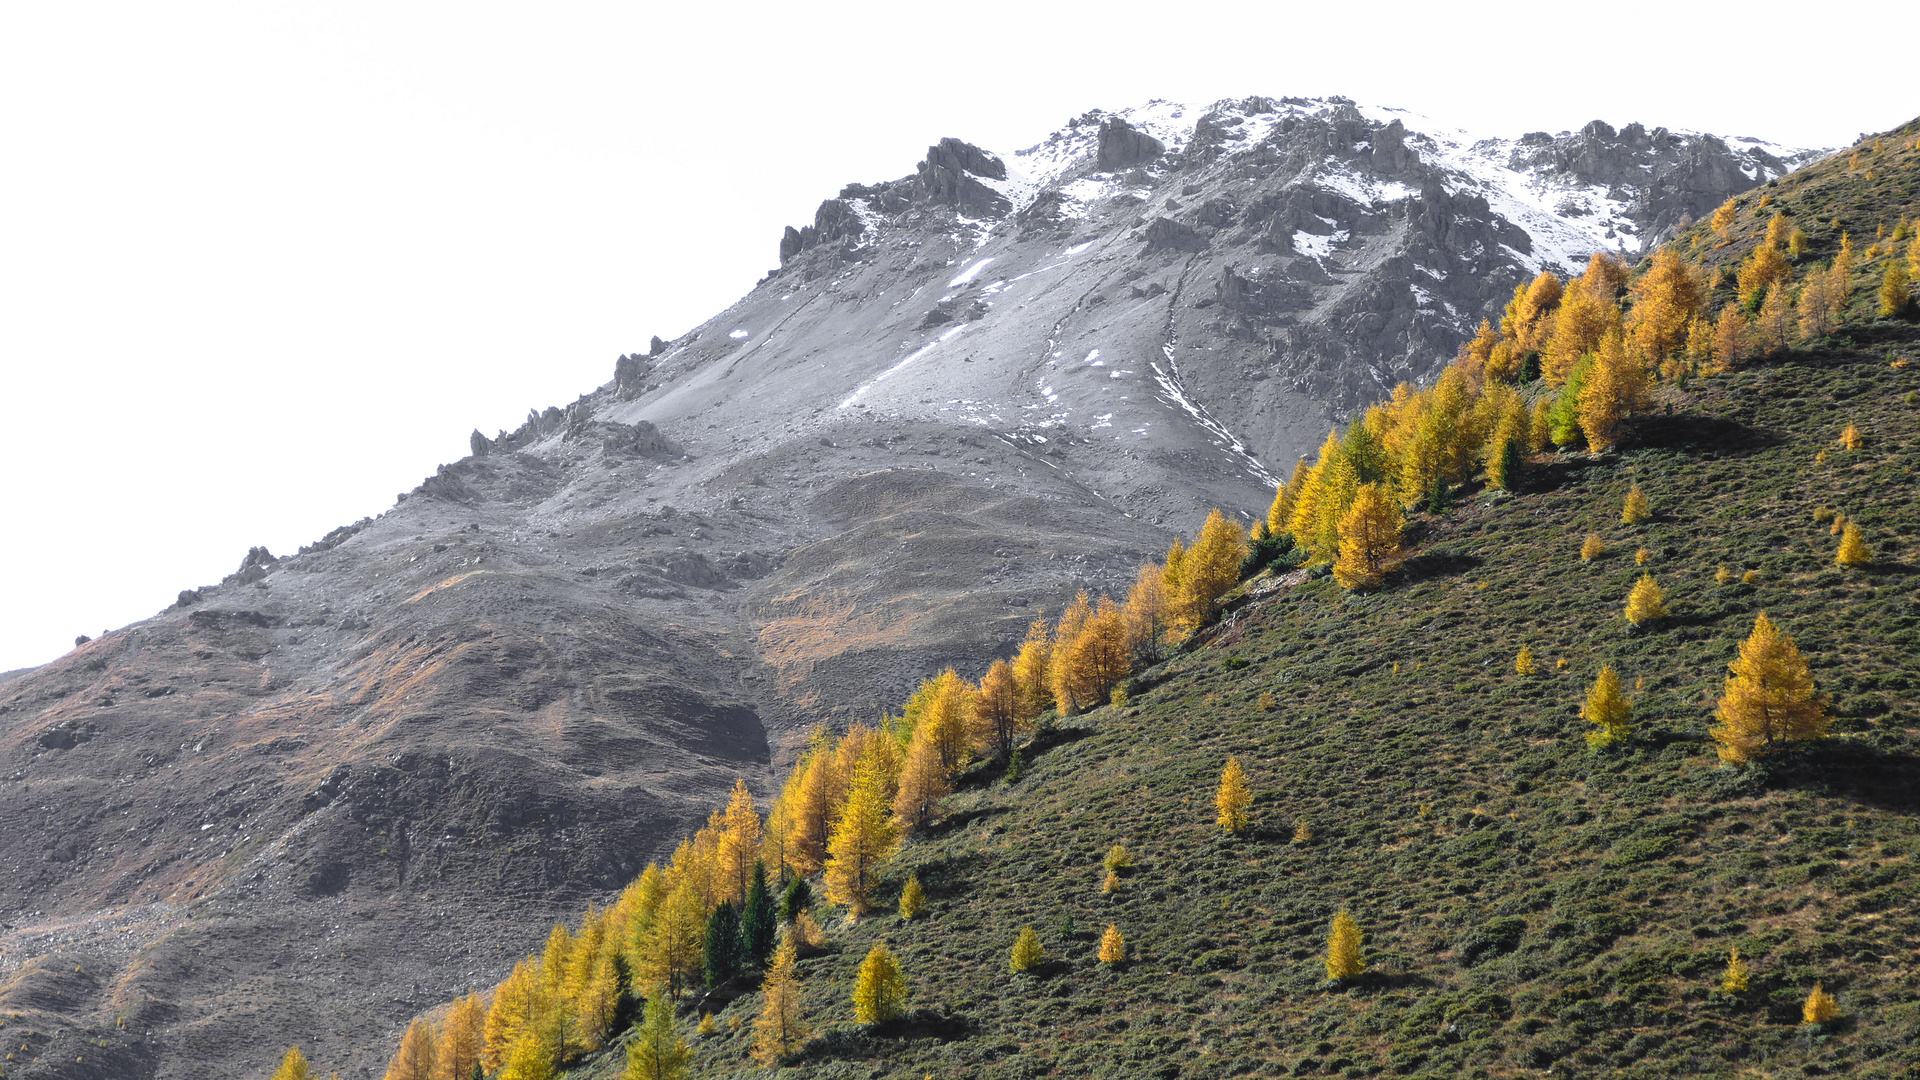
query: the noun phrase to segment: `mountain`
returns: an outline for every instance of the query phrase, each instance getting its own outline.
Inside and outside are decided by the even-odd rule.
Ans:
[[[1920,1064],[1920,1014],[1910,958],[1919,939],[1920,599],[1915,590],[1920,514],[1911,493],[1920,455],[1920,307],[1893,288],[1920,259],[1920,120],[1732,200],[1710,228],[1683,229],[1669,250],[1699,267],[1706,315],[1740,320],[1740,282],[1778,235],[1792,237],[1783,295],[1821,296],[1856,237],[1837,324],[1796,326],[1725,371],[1679,369],[1656,386],[1616,446],[1530,454],[1506,489],[1468,479],[1449,508],[1411,511],[1409,556],[1376,587],[1349,589],[1323,564],[1259,572],[1230,592],[1222,616],[1171,657],[1134,673],[1123,697],[1070,717],[1041,716],[1017,773],[984,761],[958,771],[953,794],[886,862],[867,917],[815,902],[825,940],[802,949],[796,969],[811,1037],[779,1062],[782,1074],[840,1078],[989,1077],[1911,1076]],[[1829,725],[1821,736],[1772,744],[1742,764],[1713,731],[1740,708],[1729,674],[1753,675],[1763,621],[1794,639]],[[764,996],[747,980],[694,993],[679,1012],[695,1078],[768,1076],[751,1055]],[[884,944],[907,983],[903,1015],[874,1025],[855,1021],[856,972]],[[1610,669],[1632,709],[1630,732],[1597,740],[1592,691]],[[1341,911],[1355,920],[1362,971],[1329,974],[1330,939]],[[1246,828],[1221,828],[1228,762],[1239,764],[1251,794]],[[564,1077],[623,1076],[624,1046],[584,1055]],[[1630,622],[1628,596],[1650,577],[1666,592],[1664,614]],[[1656,261],[1629,295],[1659,316]],[[1561,391],[1537,381],[1486,391],[1553,401]],[[924,901],[911,920],[893,914],[912,880]],[[1043,957],[1024,971],[1016,943],[1031,933]],[[1789,700],[1797,683],[1783,664],[1768,679]],[[1122,963],[1102,956],[1109,933],[1125,937]],[[1833,1012],[1808,1016],[1817,992]]]
[[[1579,132],[1486,141],[1352,101],[1258,100],[1087,114],[1029,151],[1004,156],[943,139],[908,178],[847,188],[780,241],[782,265],[737,304],[687,335],[620,359],[607,386],[488,438],[377,517],[340,528],[291,557],[254,549],[222,584],[183,591],[174,607],[1,684],[0,885],[0,1000],[31,1028],[32,1075],[169,1077],[254,1074],[295,1040],[348,1074],[382,1067],[381,1034],[460,987],[491,984],[551,920],[609,893],[700,819],[738,775],[763,794],[812,724],[871,718],[945,664],[975,672],[1080,589],[1115,590],[1213,505],[1257,513],[1277,477],[1334,422],[1402,380],[1430,376],[1518,284],[1604,248],[1634,253],[1743,188],[1776,178],[1816,155],[1747,140],[1590,124]]]

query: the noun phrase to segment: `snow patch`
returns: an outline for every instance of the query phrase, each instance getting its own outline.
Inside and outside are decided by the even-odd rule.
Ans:
[[[994,257],[987,257],[975,261],[947,283],[947,288],[954,288],[968,283],[974,280],[979,273],[996,260]]]

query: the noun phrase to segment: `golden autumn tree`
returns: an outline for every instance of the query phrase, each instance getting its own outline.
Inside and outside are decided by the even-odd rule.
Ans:
[[[1088,592],[1081,590],[1063,612],[1054,632],[1050,672],[1051,689],[1054,705],[1062,716],[1071,715],[1086,704],[1084,685],[1077,677],[1079,673],[1068,662],[1080,635],[1094,609]]]
[[[742,779],[737,778],[724,813],[720,835],[719,868],[723,886],[718,892],[718,900],[737,903],[745,897],[755,860],[760,857],[762,834],[761,821],[751,793]]]
[[[1871,566],[1873,557],[1871,551],[1864,541],[1862,531],[1856,523],[1848,520],[1842,530],[1842,540],[1836,554],[1836,561],[1839,565],[1850,568],[1857,568]]]
[[[1696,271],[1668,245],[1655,251],[1649,270],[1632,284],[1633,307],[1624,327],[1629,352],[1655,364],[1684,348],[1690,323],[1699,310],[1705,291]]]
[[[1618,306],[1610,295],[1603,298],[1585,286],[1569,290],[1543,352],[1542,373],[1551,386],[1562,386],[1582,357],[1593,352],[1607,334],[1621,329],[1621,318]]]
[[[1626,419],[1647,406],[1648,394],[1645,370],[1639,361],[1629,354],[1620,334],[1609,334],[1602,342],[1578,399],[1579,422],[1593,451],[1602,452],[1612,447],[1619,439]]]
[[[1791,279],[1791,268],[1777,246],[1762,244],[1755,248],[1739,270],[1736,287],[1741,306],[1751,311],[1762,293]]]
[[[1833,995],[1825,991],[1821,983],[1817,983],[1803,1004],[1803,1024],[1810,1025],[1824,1024],[1839,1019],[1842,1014],[1837,1002]]]
[[[1737,199],[1731,197],[1714,211],[1710,219],[1710,226],[1714,233],[1724,241],[1730,239],[1729,231],[1737,216]]]
[[[789,841],[789,861],[800,876],[809,876],[824,866],[832,815],[844,793],[846,778],[838,769],[838,759],[832,739],[823,727],[815,729],[808,749],[795,766],[795,774],[801,778],[795,794]]]
[[[1649,501],[1640,486],[1636,482],[1631,485],[1623,504],[1622,515],[1622,522],[1626,524],[1641,524],[1651,519],[1652,513]]]
[[[1731,949],[1728,963],[1723,973],[1720,988],[1723,993],[1743,993],[1749,989],[1750,981],[1749,969],[1736,946]]]
[[[654,992],[647,1000],[642,1021],[627,1046],[627,1059],[624,1080],[682,1080],[687,1074],[691,1055],[685,1041],[675,1030],[673,998],[667,994]]]
[[[1786,348],[1792,339],[1795,328],[1794,305],[1788,285],[1780,282],[1767,290],[1764,301],[1752,322],[1753,339],[1757,352],[1770,357]]]
[[[1126,677],[1130,667],[1131,654],[1123,611],[1104,595],[1082,621],[1070,644],[1056,650],[1054,667],[1057,696],[1063,714],[1090,708],[1106,700],[1113,686]]]
[[[912,874],[903,888],[899,905],[899,917],[905,921],[910,921],[916,918],[923,912],[925,904],[925,894],[916,874]]]
[[[1717,724],[1708,732],[1716,741],[1721,761],[1740,765],[1776,749],[1783,743],[1823,738],[1830,722],[1824,699],[1815,695],[1810,667],[1790,636],[1783,634],[1765,612],[1761,612],[1749,637],[1741,645],[1716,711]]]
[[[1336,581],[1347,589],[1367,588],[1378,584],[1398,559],[1405,523],[1399,507],[1379,484],[1366,484],[1358,490],[1347,513],[1339,523],[1340,553],[1333,570]]]
[[[1636,627],[1665,617],[1667,613],[1665,592],[1650,574],[1644,574],[1630,591],[1625,610],[1625,618]]]
[[[1122,612],[1127,647],[1134,663],[1149,665],[1159,660],[1167,634],[1172,628],[1172,599],[1165,586],[1163,568],[1149,562],[1138,569],[1135,582],[1130,588]]]
[[[1098,961],[1105,964],[1117,964],[1125,961],[1127,953],[1126,943],[1123,935],[1115,923],[1111,923],[1101,938],[1098,955]]]
[[[993,760],[1004,764],[1011,757],[1018,737],[1025,727],[1020,716],[1018,683],[1012,665],[1004,660],[996,660],[982,678],[977,689],[975,718],[981,742]]]
[[[1593,686],[1589,690],[1581,715],[1597,728],[1586,735],[1590,747],[1603,748],[1625,740],[1632,735],[1632,708],[1612,667],[1608,665],[1603,667]]]
[[[1192,547],[1186,553],[1183,579],[1173,601],[1176,622],[1189,630],[1202,625],[1216,612],[1218,599],[1238,583],[1239,566],[1246,556],[1248,545],[1245,531],[1240,524],[1216,509],[1210,512]]]
[[[866,913],[877,868],[890,855],[898,841],[882,766],[870,757],[859,764],[829,842],[830,857],[826,867],[826,883],[829,900],[848,905],[855,916]]]
[[[400,1045],[385,1074],[385,1080],[437,1080],[438,1042],[431,1024],[423,1018],[414,1018],[403,1035]]]
[[[678,997],[683,990],[699,985],[704,967],[704,946],[707,912],[692,881],[683,879],[676,882],[664,898],[638,965],[639,980],[642,985],[663,987],[669,999]]]
[[[1336,914],[1330,931],[1325,962],[1325,969],[1329,980],[1337,982],[1353,979],[1364,973],[1366,969],[1362,956],[1362,935],[1357,923],[1348,911],[1342,910]]]
[[[509,975],[495,988],[484,1026],[483,1066],[491,1073],[505,1068],[512,1045],[537,1027],[547,1007],[542,990],[537,958],[529,957],[515,965]]]
[[[1534,657],[1529,647],[1523,645],[1516,656],[1515,663],[1515,669],[1516,673],[1524,676],[1533,674],[1535,667]]]
[[[1752,345],[1752,332],[1749,320],[1736,305],[1730,303],[1723,307],[1713,332],[1712,356],[1714,361],[1714,373],[1726,373],[1750,357]]]
[[[804,1017],[803,991],[796,973],[796,946],[789,936],[778,946],[762,984],[762,1009],[755,1021],[754,1059],[764,1067],[771,1067],[804,1044],[811,1031]]]
[[[1230,757],[1222,772],[1216,796],[1216,823],[1227,833],[1239,833],[1245,830],[1250,822],[1250,810],[1252,799],[1243,770],[1236,757]]]
[[[288,1049],[278,1068],[272,1076],[270,1080],[310,1080],[310,1065],[297,1045]]]
[[[947,777],[953,775],[971,759],[974,742],[977,703],[973,689],[950,667],[932,679],[924,681],[920,696],[923,703],[916,717],[909,713],[917,735],[923,731],[937,754],[939,766]]]
[[[897,1017],[903,1009],[908,990],[899,966],[884,942],[874,945],[857,972],[853,997],[856,1023],[872,1025],[884,1023]]]
[[[1879,305],[1878,312],[1882,317],[1899,317],[1905,315],[1911,305],[1911,293],[1907,265],[1903,259],[1888,259],[1878,294]]]
[[[1010,952],[1010,970],[1015,973],[1023,973],[1028,972],[1039,966],[1045,958],[1044,950],[1038,937],[1031,926],[1026,926],[1018,934]]]
[[[904,834],[922,826],[931,818],[939,802],[951,792],[951,786],[934,740],[924,725],[915,734],[909,748],[893,803],[893,819],[896,827]]]
[[[1012,665],[1016,686],[1017,718],[1024,723],[1031,722],[1046,710],[1052,699],[1051,658],[1053,641],[1042,610],[1031,624]]]
[[[436,1080],[469,1080],[475,1067],[480,1061],[484,1046],[485,1008],[479,995],[471,990],[466,996],[455,1001],[451,1007],[444,1023],[440,1042]]]

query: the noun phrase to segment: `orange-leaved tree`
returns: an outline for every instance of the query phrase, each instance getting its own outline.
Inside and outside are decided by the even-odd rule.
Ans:
[[[1791,637],[1781,632],[1764,611],[1759,614],[1751,635],[1741,645],[1716,712],[1717,724],[1708,732],[1716,741],[1721,760],[1738,765],[1775,750],[1784,743],[1821,738],[1830,723],[1824,698],[1816,696],[1809,665]]]
[[[1346,515],[1339,521],[1340,553],[1332,571],[1338,583],[1348,589],[1366,588],[1378,584],[1400,556],[1404,521],[1399,507],[1380,484],[1366,484],[1359,488]]]

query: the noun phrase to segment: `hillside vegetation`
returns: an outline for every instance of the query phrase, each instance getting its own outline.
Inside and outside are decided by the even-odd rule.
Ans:
[[[1125,676],[1054,688],[1052,710],[1007,706],[1018,757],[939,746],[945,708],[984,715],[996,678],[933,677],[899,719],[817,744],[764,824],[744,792],[674,859],[517,970],[490,1005],[485,1068],[512,1077],[674,1075],[680,1038],[691,1076],[759,1075],[767,1065],[818,1077],[1100,1076],[1902,1075],[1920,1063],[1920,926],[1911,861],[1920,838],[1916,698],[1920,696],[1920,514],[1912,494],[1920,450],[1920,346],[1911,300],[1889,286],[1920,264],[1911,221],[1920,129],[1913,124],[1735,201],[1634,272],[1600,258],[1575,282],[1534,282],[1431,389],[1405,393],[1330,438],[1257,527],[1255,551],[1280,560],[1223,597],[1194,596],[1143,641],[1123,614],[1155,582],[1177,594],[1182,553],[1144,571],[1129,604],[1083,609],[1128,643]],[[1809,663],[1825,737],[1743,751],[1712,735],[1729,668],[1763,612]],[[755,858],[775,876],[819,874],[785,898],[790,922],[765,990],[754,990],[770,941],[715,960],[707,941],[746,942],[772,900],[750,873]],[[831,841],[796,859],[794,814],[811,767],[835,777]],[[764,1015],[806,1029],[769,1055]],[[501,1012],[502,993],[568,1003]],[[403,1051],[391,1076],[440,1073]],[[931,785],[903,803],[904,774]],[[660,987],[642,1018],[635,988]],[[1072,643],[1084,625],[1037,634]],[[1018,661],[1005,692],[1025,701]]]

